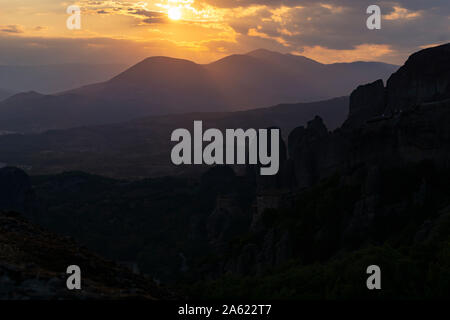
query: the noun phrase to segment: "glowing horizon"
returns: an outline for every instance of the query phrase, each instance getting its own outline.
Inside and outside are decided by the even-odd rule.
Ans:
[[[12,3],[6,0],[0,0],[0,48],[9,47],[0,54],[0,64],[23,63],[45,63],[45,60],[66,62],[83,61],[134,62],[149,56],[162,55],[187,59],[200,63],[207,63],[235,53],[243,53],[260,48],[286,53],[302,55],[323,63],[366,61],[381,61],[400,65],[409,54],[423,47],[448,41],[450,3],[438,10],[429,3],[430,9],[418,7],[409,7],[406,0],[383,5],[383,30],[370,31],[365,28],[365,1],[340,0],[320,3],[300,0],[294,6],[291,1],[243,0],[238,2],[229,0],[180,0],[128,1],[109,0],[65,2],[56,0],[44,0],[38,3],[34,0],[17,0]],[[68,30],[65,26],[67,6],[76,4],[81,7],[82,30]],[[426,36],[413,30],[421,30],[429,24]]]

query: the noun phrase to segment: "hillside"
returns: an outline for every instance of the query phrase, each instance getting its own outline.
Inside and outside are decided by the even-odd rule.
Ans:
[[[222,242],[218,247],[223,249],[195,268],[207,279],[221,273],[216,281],[198,281],[195,287],[185,287],[192,295],[217,298],[246,297],[258,298],[305,299],[375,298],[402,299],[447,298],[450,291],[449,273],[450,267],[449,258],[450,194],[447,185],[450,178],[450,136],[448,124],[450,120],[450,54],[450,44],[423,50],[412,55],[405,64],[388,79],[386,87],[379,81],[358,87],[350,96],[350,113],[345,125],[330,133],[319,117],[293,130],[288,137],[288,155],[277,177],[259,177],[252,167],[256,190],[251,222],[246,232],[231,242]],[[383,270],[384,284],[382,292],[371,292],[364,287],[365,267],[372,264],[378,265]],[[234,212],[230,205],[223,207],[219,202],[214,212]],[[226,202],[233,203],[233,197]]]
[[[241,176],[228,166],[212,167],[202,174],[126,181],[76,172],[30,177],[18,169],[5,168],[0,171],[0,179],[7,181],[0,186],[5,190],[20,190],[19,197],[12,197],[6,192],[0,194],[1,204],[22,210],[34,221],[56,232],[72,236],[93,250],[112,259],[133,261],[144,271],[172,285],[192,299],[413,299],[447,299],[450,294],[450,188],[450,153],[449,44],[416,52],[385,84],[380,80],[360,86],[351,93],[347,121],[331,132],[319,116],[295,128],[281,138],[286,147],[280,156],[280,172],[274,176],[259,176],[257,166],[248,166]],[[371,265],[380,266],[382,274],[382,290],[366,290],[366,267]],[[190,119],[165,117],[157,118],[161,127],[193,120],[195,113]],[[210,112],[214,125],[229,124]],[[149,118],[136,123],[144,126],[155,119]],[[100,164],[106,167],[112,158],[106,156]],[[265,109],[274,118],[272,111],[287,106]],[[25,184],[11,185],[8,181],[21,181]],[[27,199],[28,206],[20,205],[20,199]]]
[[[104,124],[123,121],[145,116],[200,112],[224,112],[256,108],[284,103],[296,103],[322,100],[348,95],[356,84],[387,78],[398,67],[382,63],[360,62],[341,64],[324,65],[303,57],[260,50],[243,55],[233,55],[206,65],[201,65],[190,61],[165,57],[150,57],[106,81],[89,85],[52,95],[39,94],[34,92],[16,95],[0,103],[0,130],[20,132],[40,132],[51,129],[62,129],[86,125]]]
[[[0,211],[0,274],[1,278],[0,295],[0,300],[47,299],[78,299],[82,300],[89,299],[169,299],[171,294],[159,287],[148,278],[134,274],[129,270],[89,252],[87,249],[79,247],[70,238],[58,236],[28,222],[17,213]],[[82,271],[82,291],[68,291],[66,285],[67,275],[66,270],[69,265],[79,265]]]
[[[38,134],[16,134],[0,136],[0,162],[26,169],[31,174],[42,174],[57,173],[69,170],[80,170],[96,174],[119,178],[136,178],[160,176],[175,174],[186,174],[205,170],[202,166],[187,168],[172,166],[170,158],[171,145],[170,138],[172,131],[178,128],[192,129],[194,120],[202,119],[206,128],[265,128],[278,125],[286,136],[292,129],[317,115],[323,117],[330,128],[336,128],[342,124],[348,114],[348,98],[344,97],[320,102],[277,106],[238,112],[208,113],[197,113],[151,117],[110,125],[81,127],[67,130],[56,130]]]

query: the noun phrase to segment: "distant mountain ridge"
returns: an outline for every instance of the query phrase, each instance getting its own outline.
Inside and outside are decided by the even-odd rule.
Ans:
[[[201,65],[187,60],[164,57],[152,57],[144,60],[107,81],[86,86],[52,95],[21,94],[19,99],[15,96],[0,103],[0,130],[28,132],[38,132],[50,129],[61,129],[79,126],[112,123],[144,116],[196,112],[220,112],[255,108],[282,103],[293,103],[323,100],[335,97],[348,95],[356,85],[373,81],[377,79],[386,79],[397,67],[389,64],[363,62],[325,65],[304,57],[278,53],[265,50],[256,50],[244,55],[232,55],[206,65]]]

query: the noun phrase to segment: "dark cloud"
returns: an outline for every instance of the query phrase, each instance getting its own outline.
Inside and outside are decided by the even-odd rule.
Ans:
[[[4,26],[0,26],[0,32],[9,33],[16,33],[14,34],[22,33],[24,32],[23,27],[19,25],[8,25]]]
[[[167,16],[165,13],[153,11],[149,11],[140,9],[131,9],[127,10],[132,14],[143,18],[142,22],[147,24],[162,23],[166,23],[168,20]]]
[[[37,26],[33,28],[33,30],[38,31],[43,31],[48,29],[48,27],[44,26]]]
[[[254,33],[254,38],[261,34],[272,38],[273,46],[279,47],[281,38],[286,49],[301,52],[304,47],[320,46],[328,49],[339,50],[351,50],[359,45],[370,44],[388,45],[399,54],[395,63],[400,63],[406,52],[412,52],[417,50],[422,46],[434,43],[450,41],[450,21],[449,17],[450,1],[422,1],[416,0],[382,1],[378,3],[384,16],[381,30],[368,30],[366,26],[366,20],[368,16],[365,9],[374,1],[358,0],[317,1],[301,0],[294,1],[286,0],[243,0],[239,1],[217,0],[207,0],[211,3],[223,6],[231,6],[268,5],[269,7],[258,11],[254,16],[248,16],[234,19],[230,25],[241,37],[242,41],[248,41],[249,30],[257,28],[258,34]],[[282,5],[290,7],[302,6],[302,9],[293,9],[283,11],[281,20],[263,19],[267,12]]]
[[[198,3],[203,2],[222,8],[248,7],[254,5],[262,5],[260,9],[241,16],[238,8],[228,15],[224,24],[228,24],[236,33],[235,41],[214,40],[212,37],[202,42],[202,46],[209,48],[210,52],[239,53],[262,47],[283,52],[303,52],[305,48],[320,47],[336,51],[353,49],[364,44],[387,45],[393,52],[380,59],[392,63],[401,64],[409,54],[418,50],[423,46],[450,41],[450,0],[403,0],[393,1],[349,0],[321,1],[309,0],[197,0]],[[25,39],[22,34],[14,43],[12,34],[24,32],[19,25],[0,26],[0,32],[9,33],[9,37],[0,37],[0,63],[34,61],[59,61],[63,62],[72,61],[119,61],[128,57],[135,59],[155,54],[167,55],[182,54],[179,48],[175,50],[169,35],[160,35],[167,40],[152,40],[145,44],[146,50],[143,44],[130,41],[125,42],[111,39]],[[167,14],[128,6],[125,1],[116,7],[107,8],[99,6],[105,3],[98,1],[90,4],[99,4],[92,10],[99,13],[124,14],[137,18],[138,24],[160,24],[168,22]],[[375,3],[379,5],[384,16],[381,30],[368,30],[366,26],[366,10],[368,6]],[[285,5],[289,10],[278,10]],[[277,9],[279,18],[273,16]],[[387,15],[392,17],[386,20]]]
[[[407,9],[416,10],[438,8],[444,8],[448,14],[449,10],[449,0],[404,0],[384,1],[362,0],[326,0],[322,1],[310,0],[205,0],[206,3],[213,5],[217,7],[228,8],[246,7],[254,5],[264,5],[274,7],[285,6],[289,7],[302,6],[308,7],[320,3],[350,8],[366,8],[370,5],[376,4],[382,7],[397,5]]]

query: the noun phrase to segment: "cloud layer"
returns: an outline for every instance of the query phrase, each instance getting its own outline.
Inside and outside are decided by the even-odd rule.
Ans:
[[[144,1],[86,0],[78,2],[82,9],[83,29],[77,32],[68,32],[63,25],[65,14],[62,5],[50,11],[56,18],[39,20],[38,14],[45,16],[44,8],[48,9],[54,0],[45,0],[41,7],[36,1],[30,8],[35,8],[35,25],[31,25],[19,15],[9,16],[5,25],[0,26],[0,33],[18,46],[6,51],[12,54],[30,43],[42,49],[50,40],[53,45],[65,43],[70,39],[79,46],[80,57],[87,58],[86,54],[95,48],[96,52],[103,52],[105,58],[116,59],[122,55],[105,50],[120,50],[127,53],[128,61],[133,62],[143,56],[162,54],[193,59],[201,62],[207,62],[227,54],[244,52],[261,47],[278,51],[302,54],[325,63],[360,60],[375,60],[401,64],[409,54],[423,47],[450,41],[450,2],[446,0],[406,0],[392,1],[346,0],[324,1],[302,0],[166,0]],[[378,4],[382,12],[382,30],[370,30],[366,29],[367,7],[372,4]],[[173,7],[179,8],[183,12],[181,21],[171,21],[166,13]],[[16,59],[2,52],[0,56],[0,63]],[[126,41],[135,51],[130,53],[127,48],[113,46]],[[93,39],[105,39],[94,45]],[[56,55],[59,50],[55,50],[49,55]]]

